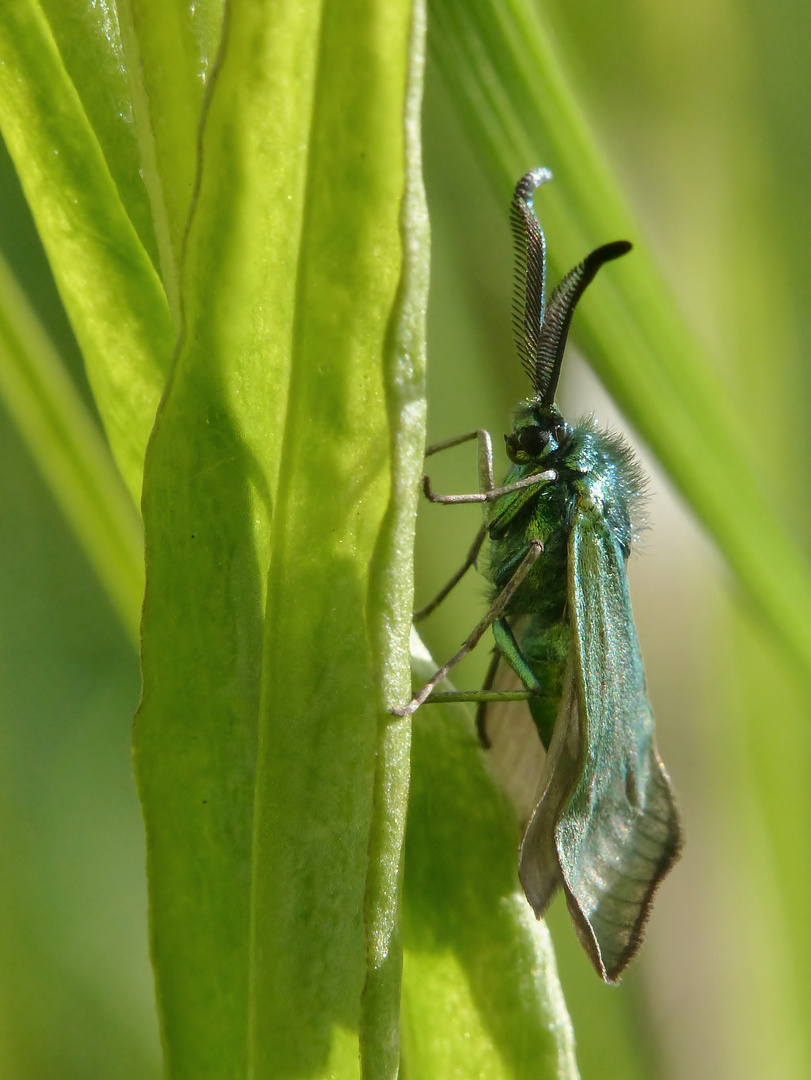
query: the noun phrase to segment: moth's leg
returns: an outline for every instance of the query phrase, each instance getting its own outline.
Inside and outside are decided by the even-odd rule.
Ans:
[[[523,654],[506,619],[500,618],[494,623],[493,632],[497,647],[501,654],[518,676],[527,689],[535,693],[542,693],[542,687]]]
[[[480,491],[476,493],[455,495],[440,495],[433,492],[428,475],[423,476],[423,490],[426,497],[432,502],[445,504],[466,503],[485,503],[494,501],[505,494],[544,482],[549,482],[557,479],[557,473],[553,470],[549,470],[529,476],[507,485],[496,487],[494,479],[493,452],[491,436],[484,428],[429,446],[426,450],[425,457],[476,438],[479,442],[479,471]]]
[[[502,658],[507,662],[520,679],[530,694],[541,693],[542,687],[523,654],[506,619],[502,617],[496,620],[493,625],[493,633],[496,644],[493,659],[488,670],[482,690],[486,695],[491,692],[497,669]],[[494,692],[490,700],[482,699],[477,706],[476,719],[477,732],[482,746],[486,749],[490,749],[490,740],[486,731],[486,709],[492,699],[498,700]],[[501,700],[509,700],[516,696],[510,693]]]
[[[487,491],[495,486],[494,477],[492,440],[489,432],[484,429],[476,429],[476,430],[426,447],[425,458],[436,453],[474,439],[478,440],[480,490]]]
[[[401,708],[392,708],[392,713],[401,716],[410,715],[425,701],[434,689],[457,663],[473,649],[490,626],[502,616],[514,594],[543,550],[543,543],[539,540],[532,540],[529,545],[527,552],[515,572],[483,618],[467,638],[458,652],[446,662],[422,688],[409,704]]]
[[[474,439],[478,439],[479,449],[479,470],[480,492],[494,489],[493,453],[491,436],[484,428],[429,446],[426,450],[425,457],[430,456],[435,453]],[[413,615],[413,621],[418,622],[433,612],[465,575],[470,568],[476,565],[478,556],[487,534],[487,527],[484,523],[477,534],[462,566],[432,600]],[[430,491],[430,483],[426,475],[423,479],[424,490]]]
[[[438,496],[433,493],[427,476],[423,476],[423,488],[430,501],[450,503],[455,502],[480,502],[485,501],[481,496],[495,488],[492,440],[489,432],[484,429],[478,429],[429,446],[425,452],[426,458],[442,450],[448,449],[474,439],[478,440],[478,457],[479,491],[475,496]]]
[[[467,495],[437,495],[431,490],[429,476],[423,475],[423,492],[430,501],[442,504],[471,503],[475,502],[482,503],[490,502],[510,492],[556,479],[557,474],[552,470],[532,475],[514,483],[496,488],[494,481],[493,450],[490,434],[483,428],[429,446],[426,450],[425,457],[477,438],[479,445],[479,470],[480,492]],[[462,566],[430,603],[413,614],[413,621],[418,622],[433,612],[465,575],[470,568],[476,565],[478,556],[487,534],[486,522],[478,532]]]
[[[483,524],[478,532],[463,564],[433,599],[432,601],[413,614],[413,619],[415,623],[423,619],[433,612],[459,582],[471,567],[476,565],[479,553],[487,534],[487,525]]]
[[[558,710],[559,697],[549,685],[543,685],[529,664],[507,620],[502,618],[494,624],[493,630],[498,650],[531,694],[529,698],[531,715],[544,748],[548,750]],[[550,700],[554,702],[553,713],[549,715],[547,706]]]
[[[490,749],[490,741],[486,728],[487,707],[494,701],[505,701],[515,699],[519,696],[510,691],[503,692],[503,696],[491,691],[498,667],[502,659],[506,661],[527,689],[526,699],[531,700],[533,696],[543,694],[543,688],[524,655],[506,618],[499,618],[493,625],[493,632],[496,643],[493,659],[487,673],[482,691],[487,696],[482,698],[477,706],[476,721],[477,732],[483,748]]]
[[[479,429],[478,448],[478,461],[479,491],[488,493],[495,489],[493,448],[490,434],[484,429]]]
[[[551,482],[557,479],[557,473],[554,469],[545,471],[528,476],[514,482],[490,489],[480,493],[453,495],[439,495],[433,492],[430,485],[430,481],[427,476],[423,476],[423,491],[427,499],[432,502],[443,504],[488,503],[494,502],[504,495],[529,487]]]
[[[490,742],[486,729],[486,716],[488,701],[480,700],[477,705],[476,714],[476,727],[479,740],[483,748],[489,749]],[[486,694],[492,691],[493,684],[501,659],[499,648],[495,646],[482,688],[482,692]]]

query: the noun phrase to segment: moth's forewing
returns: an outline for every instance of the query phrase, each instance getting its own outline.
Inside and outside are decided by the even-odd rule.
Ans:
[[[574,688],[578,709],[582,760],[576,783],[554,826],[554,841],[570,912],[583,943],[600,975],[614,982],[638,949],[655,891],[681,851],[681,826],[669,778],[655,748],[652,710],[647,699],[642,661],[632,615],[623,553],[602,517],[593,508],[579,511],[570,533],[568,570]]]
[[[506,792],[515,809],[518,821],[522,828],[526,825],[537,803],[537,793],[546,755],[526,701],[484,702],[480,707],[483,730],[488,746],[485,758],[488,768]],[[525,689],[519,677],[505,660],[500,658],[490,689],[502,691],[512,691]]]

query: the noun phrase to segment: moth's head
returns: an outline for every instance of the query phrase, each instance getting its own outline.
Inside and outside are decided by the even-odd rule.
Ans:
[[[505,435],[506,451],[511,462],[516,465],[538,465],[538,471],[543,469],[550,457],[563,447],[569,435],[569,430],[561,414],[555,406],[546,406],[537,397],[521,405],[515,414],[512,433]]]

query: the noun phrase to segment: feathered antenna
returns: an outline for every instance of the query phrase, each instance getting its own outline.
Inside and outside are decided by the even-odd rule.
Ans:
[[[588,285],[594,278],[602,265],[627,253],[633,247],[629,241],[615,241],[602,246],[592,252],[579,264],[568,273],[552,292],[546,308],[535,360],[535,375],[533,384],[544,405],[551,406],[554,402],[562,361],[572,317],[577,303]]]
[[[627,253],[633,245],[626,241],[617,241],[601,246],[568,273],[552,292],[547,306],[545,299],[545,238],[533,206],[533,194],[538,187],[553,177],[548,169],[540,168],[525,174],[516,187],[511,207],[511,219],[516,255],[516,282],[514,304],[514,327],[517,350],[523,367],[528,373],[537,396],[543,405],[551,407],[554,402],[567,336],[576,304],[603,264]]]
[[[545,298],[545,238],[534,210],[532,201],[534,190],[553,178],[549,169],[539,168],[526,174],[517,184],[512,202],[510,215],[515,247],[515,287],[513,309],[513,322],[516,346],[519,357],[536,390],[536,359],[541,343]]]

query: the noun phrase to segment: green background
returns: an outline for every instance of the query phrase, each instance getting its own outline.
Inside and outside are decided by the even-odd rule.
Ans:
[[[807,1077],[811,1072],[806,1019],[811,1011],[809,918],[808,676],[761,609],[745,597],[725,560],[690,513],[688,481],[677,496],[638,434],[630,433],[652,472],[648,531],[629,572],[661,750],[681,799],[688,842],[684,857],[661,891],[641,956],[616,990],[600,985],[581,953],[559,904],[550,917],[564,992],[574,1022],[580,1071],[585,1078]],[[638,2],[546,4],[542,8],[601,150],[635,218],[631,240],[651,252],[736,424],[754,483],[764,490],[774,517],[742,522],[760,559],[780,576],[785,564],[766,539],[777,521],[807,553],[809,541],[809,326],[811,145],[807,136],[811,80],[806,61],[811,17],[801,2],[652,5]],[[158,1077],[160,1058],[148,955],[144,839],[131,768],[131,722],[139,694],[138,662],[130,637],[5,412],[0,430],[0,866],[0,1074],[18,1078]],[[510,344],[511,257],[505,181],[449,80],[448,30],[430,22],[424,121],[424,168],[433,237],[428,346],[429,438],[442,438],[477,426],[506,431],[510,408],[527,391]],[[5,154],[0,163],[0,247],[89,405],[79,356],[11,166]],[[477,511],[430,507],[419,518],[417,601],[427,598],[456,565],[477,525]],[[448,654],[481,611],[483,585],[473,580],[423,631],[435,656]],[[589,410],[618,428],[625,423],[589,372],[570,354],[561,401],[569,417]],[[546,235],[557,272],[618,233],[571,236],[551,213]],[[469,446],[432,472],[439,490],[467,490],[476,480]],[[670,461],[702,452],[701,424],[669,444]],[[458,686],[475,687],[487,658],[484,650],[458,673]],[[719,499],[746,495],[746,477],[728,467]],[[538,159],[516,162],[513,172],[546,163],[567,183],[539,139]]]

